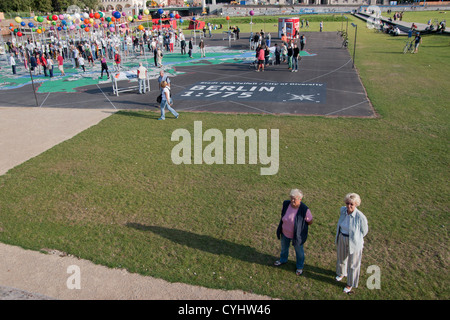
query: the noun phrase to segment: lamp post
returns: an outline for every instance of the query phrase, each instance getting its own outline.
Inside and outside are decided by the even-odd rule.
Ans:
[[[355,35],[354,46],[353,59],[352,68],[354,68],[355,60],[356,47],[357,31],[357,25],[353,23],[350,24],[354,27],[355,27]]]

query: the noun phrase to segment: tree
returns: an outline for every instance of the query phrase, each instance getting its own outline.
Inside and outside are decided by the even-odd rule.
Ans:
[[[68,7],[72,4],[72,1],[68,0],[52,0],[52,3],[53,11],[58,12],[62,12],[66,11]]]
[[[32,8],[33,9],[40,12],[51,12],[53,11],[52,2],[51,0],[34,0],[33,2],[34,4]]]

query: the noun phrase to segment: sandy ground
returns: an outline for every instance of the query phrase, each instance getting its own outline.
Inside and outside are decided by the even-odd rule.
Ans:
[[[125,270],[108,268],[58,252],[42,253],[0,243],[0,299],[7,300],[40,300],[44,299],[85,300],[105,299],[112,300],[130,300],[134,299],[161,300],[264,300],[272,298],[239,291],[228,291],[212,289],[178,283],[172,283],[159,279],[129,273]],[[113,114],[113,110],[54,109],[49,108],[0,108],[0,175],[7,173],[10,169],[36,156],[50,148],[74,136]]]

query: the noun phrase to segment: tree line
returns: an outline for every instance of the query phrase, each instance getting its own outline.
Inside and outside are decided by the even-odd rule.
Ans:
[[[82,10],[87,8],[95,10],[97,9],[100,0],[21,0],[5,1],[1,0],[0,3],[0,12],[8,13],[13,12],[28,12],[32,11],[45,13],[58,12],[65,12],[69,6],[74,5],[78,6]]]

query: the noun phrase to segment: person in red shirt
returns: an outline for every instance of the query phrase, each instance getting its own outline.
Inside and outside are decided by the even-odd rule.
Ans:
[[[48,76],[47,71],[47,61],[45,57],[46,56],[42,54],[41,53],[40,58],[42,64],[45,77],[47,77]]]
[[[116,51],[114,58],[115,63],[115,67],[116,71],[120,71],[120,67],[121,59],[119,52]]]
[[[65,77],[64,66],[63,67],[64,60],[61,54],[58,52],[57,54],[58,68],[60,71],[63,77],[64,75]]]

